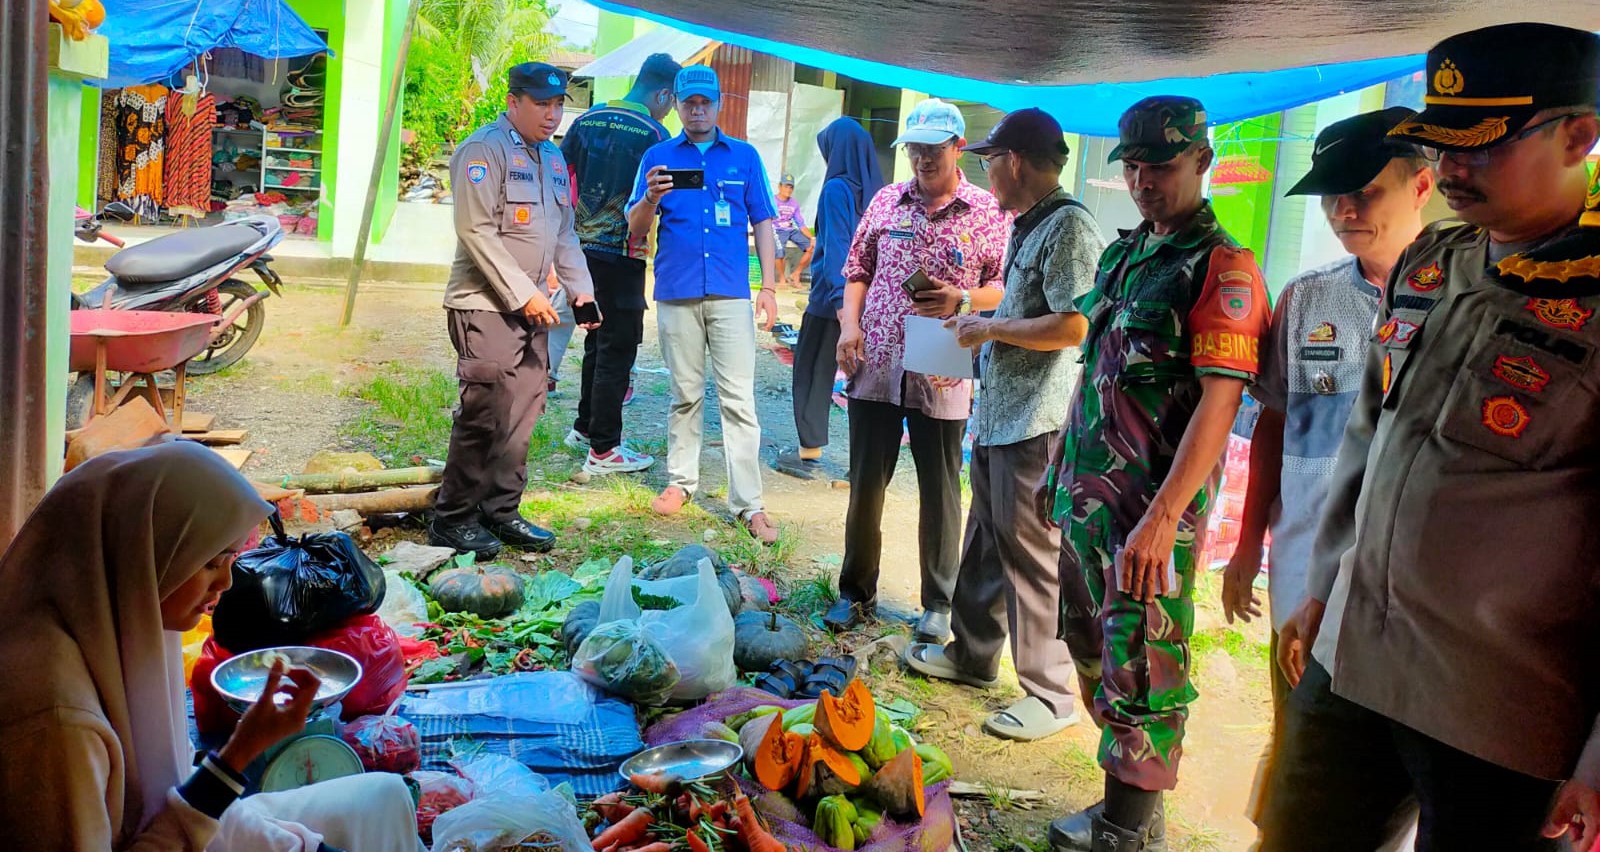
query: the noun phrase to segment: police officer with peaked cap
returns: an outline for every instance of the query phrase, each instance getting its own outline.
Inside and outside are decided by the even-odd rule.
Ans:
[[[1282,748],[1268,785],[1262,852],[1371,849],[1394,807],[1414,794],[1421,810],[1417,849],[1537,850],[1594,847],[1600,836],[1600,561],[1600,451],[1600,321],[1600,192],[1590,187],[1584,161],[1600,137],[1600,38],[1583,30],[1524,22],[1449,37],[1428,51],[1426,109],[1389,131],[1438,162],[1439,190],[1465,225],[1428,231],[1403,252],[1387,281],[1358,395],[1345,432],[1310,562],[1309,598],[1280,631],[1280,660],[1297,686],[1286,704]]]
[[[525,520],[520,513],[531,433],[544,409],[548,374],[547,329],[560,322],[543,285],[552,267],[574,308],[593,302],[593,286],[575,230],[569,170],[552,137],[562,120],[568,78],[553,65],[529,62],[510,68],[505,112],[467,138],[455,151],[450,166],[458,246],[445,293],[449,336],[456,351],[460,393],[445,470],[429,532],[430,543],[492,559],[504,545],[540,551],[552,548],[555,535]]]

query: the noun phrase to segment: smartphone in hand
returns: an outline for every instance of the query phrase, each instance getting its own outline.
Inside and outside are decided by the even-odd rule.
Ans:
[[[702,189],[704,185],[704,169],[667,169],[662,172],[673,180],[673,189],[677,190],[690,189]]]
[[[575,324],[582,325],[598,324],[602,322],[602,317],[597,302],[591,301],[583,305],[573,307],[573,315]]]
[[[919,268],[902,282],[901,286],[908,295],[914,297],[917,292],[935,289],[937,286],[923,269]]]

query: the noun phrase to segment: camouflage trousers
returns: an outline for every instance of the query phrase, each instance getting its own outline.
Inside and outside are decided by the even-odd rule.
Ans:
[[[1194,626],[1195,538],[1193,531],[1180,529],[1173,556],[1181,593],[1147,604],[1118,591],[1113,556],[1123,541],[1119,534],[1114,542],[1092,515],[1086,523],[1070,522],[1063,537],[1060,564],[1062,595],[1060,637],[1067,642],[1081,678],[1098,685],[1094,693],[1095,707],[1103,722],[1098,760],[1107,773],[1132,786],[1148,790],[1169,790],[1175,788],[1188,706],[1198,695],[1189,679],[1190,655],[1188,640]]]

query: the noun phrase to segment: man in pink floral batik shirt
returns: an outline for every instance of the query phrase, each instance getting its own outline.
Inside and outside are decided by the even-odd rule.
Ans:
[[[972,403],[972,381],[908,373],[903,365],[905,321],[910,314],[939,318],[995,309],[1002,297],[1002,264],[1010,224],[992,194],[967,182],[958,167],[966,124],[955,106],[932,98],[914,108],[896,145],[904,145],[915,174],[914,180],[889,185],[876,194],[860,221],[844,270],[846,285],[838,351],[838,365],[849,377],[847,388],[850,441],[850,494],[838,601],[823,617],[835,629],[851,628],[872,613],[876,601],[884,494],[896,468],[902,433],[908,431],[920,491],[919,539],[922,617],[916,628],[916,640],[943,643],[949,636],[950,601],[957,574],[961,531],[959,482],[962,438]],[[903,284],[920,270],[929,282],[912,297]]]

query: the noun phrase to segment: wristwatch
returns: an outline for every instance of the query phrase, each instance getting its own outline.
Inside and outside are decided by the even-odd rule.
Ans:
[[[957,314],[967,314],[971,313],[971,300],[970,291],[963,290],[961,294]]]

